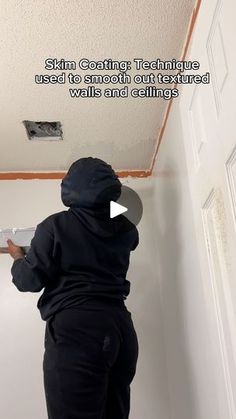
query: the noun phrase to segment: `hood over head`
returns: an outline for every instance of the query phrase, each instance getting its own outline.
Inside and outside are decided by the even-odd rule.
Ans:
[[[105,238],[118,234],[126,237],[136,233],[129,231],[135,227],[127,218],[121,215],[110,219],[110,200],[117,201],[121,194],[122,185],[111,166],[99,158],[88,157],[82,158],[74,162],[70,167],[66,175],[61,182],[61,198],[65,206],[70,207],[70,210],[85,228],[91,231],[96,235]]]
[[[119,197],[121,193],[121,183],[111,166],[102,160],[91,157],[82,158],[74,162],[70,167],[66,175],[61,182],[61,198],[65,206],[73,208],[78,208],[97,209],[108,206],[111,200],[116,201]]]

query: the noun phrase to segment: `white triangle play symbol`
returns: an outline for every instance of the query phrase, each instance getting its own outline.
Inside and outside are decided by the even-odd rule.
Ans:
[[[116,202],[112,201],[110,201],[110,218],[113,218],[129,210],[125,207],[121,205]]]

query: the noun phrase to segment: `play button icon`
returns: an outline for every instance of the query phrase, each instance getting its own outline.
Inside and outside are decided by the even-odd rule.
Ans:
[[[125,217],[130,223],[130,225],[134,225],[137,226],[142,217],[143,211],[143,207],[142,202],[138,194],[131,188],[125,185],[122,185],[121,189],[121,193],[119,197],[116,201],[117,206],[119,206],[121,211],[122,208],[122,214],[124,211],[124,215],[121,217]],[[127,226],[129,225],[128,223]]]
[[[120,189],[118,191],[112,187],[108,187],[101,191],[97,197],[96,204],[97,208],[96,213],[96,219],[99,224],[100,228],[107,231],[109,234],[114,231],[120,232],[120,226],[122,226],[122,231],[127,232],[137,226],[142,217],[143,211],[142,201],[137,193],[131,188],[123,184],[122,184]]]
[[[128,211],[128,208],[113,201],[110,201],[110,218],[113,218]]]

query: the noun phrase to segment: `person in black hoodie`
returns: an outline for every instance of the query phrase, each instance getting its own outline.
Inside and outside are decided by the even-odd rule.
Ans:
[[[138,341],[131,315],[124,302],[130,291],[130,282],[125,278],[129,265],[130,252],[136,248],[139,242],[138,230],[123,214],[110,219],[110,200],[116,201],[121,193],[121,183],[110,165],[100,159],[89,157],[79,159],[72,164],[61,183],[61,198],[68,210],[53,214],[38,224],[27,255],[9,239],[8,244],[9,252],[14,259],[11,270],[13,282],[20,292],[38,292],[45,288],[37,303],[42,319],[46,321],[43,366],[46,404],[49,419],[128,419],[130,410],[130,385],[135,375],[139,349]]]

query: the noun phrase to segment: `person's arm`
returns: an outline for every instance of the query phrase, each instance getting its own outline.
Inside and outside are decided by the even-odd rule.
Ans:
[[[31,245],[28,252],[25,256],[23,252],[18,250],[22,248],[16,247],[14,255],[10,253],[10,246],[9,249],[9,253],[13,256],[14,260],[11,270],[12,277],[12,281],[19,291],[26,292],[28,291],[33,292],[38,292],[42,290],[55,276],[57,271],[56,262],[53,254],[54,242],[53,234],[46,229],[42,224],[39,224],[36,229],[34,237],[31,241]]]

